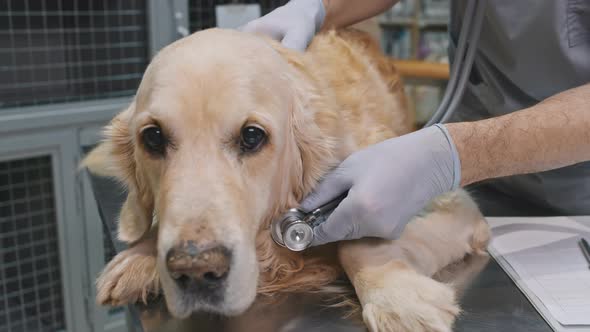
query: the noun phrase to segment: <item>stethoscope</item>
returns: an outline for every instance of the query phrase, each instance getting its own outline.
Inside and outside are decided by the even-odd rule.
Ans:
[[[313,232],[313,228],[326,220],[331,213],[346,196],[346,193],[310,212],[305,212],[297,208],[291,209],[280,218],[272,222],[271,227],[271,236],[276,243],[293,251],[300,251],[306,249],[311,243],[314,237]]]
[[[441,102],[439,106],[425,126],[430,126],[434,124],[447,122],[458,106],[466,86],[472,67],[485,11],[486,0],[467,0],[467,4],[463,18],[463,26],[460,33],[454,61],[451,69],[450,78]],[[287,248],[292,251],[301,251],[310,246],[314,238],[313,229],[327,219],[332,212],[347,195],[344,194],[310,212],[303,211],[297,208],[291,209],[280,218],[273,221],[270,229],[273,240],[279,245]]]

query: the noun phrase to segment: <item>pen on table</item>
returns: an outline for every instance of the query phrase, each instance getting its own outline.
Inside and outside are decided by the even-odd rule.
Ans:
[[[582,238],[581,239],[579,243],[583,253],[586,259],[589,264],[589,268],[590,266],[590,245],[586,239]]]

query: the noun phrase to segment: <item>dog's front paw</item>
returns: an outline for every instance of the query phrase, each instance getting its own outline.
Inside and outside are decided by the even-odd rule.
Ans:
[[[406,332],[450,332],[455,319],[460,310],[455,301],[455,293],[451,287],[419,274],[410,269],[396,267],[394,268],[362,272],[360,278],[364,278],[359,287],[355,284],[363,309],[363,319],[369,330],[373,332],[389,332],[393,331]]]
[[[156,255],[152,251],[141,247],[133,247],[120,253],[112,259],[101,273],[96,283],[97,289],[97,303],[104,305],[118,306],[141,301],[145,304],[151,294],[154,295],[159,293],[160,287],[160,283],[156,265]]]

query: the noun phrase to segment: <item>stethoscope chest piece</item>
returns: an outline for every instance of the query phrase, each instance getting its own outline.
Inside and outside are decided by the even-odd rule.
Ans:
[[[290,209],[282,218],[274,221],[271,226],[271,236],[276,243],[293,251],[301,251],[307,248],[313,240],[313,227],[307,222],[306,214],[302,211],[298,209]]]
[[[346,193],[328,202],[312,211],[307,213],[299,209],[295,208],[291,209],[280,218],[273,221],[271,225],[271,236],[276,243],[293,251],[301,251],[310,246],[314,238],[314,234],[313,229],[320,224],[324,222],[342,200],[346,197]]]

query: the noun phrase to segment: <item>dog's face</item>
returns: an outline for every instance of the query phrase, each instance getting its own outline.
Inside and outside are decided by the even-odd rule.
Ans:
[[[305,163],[323,153],[314,121],[312,112],[306,108],[306,101],[299,98],[304,87],[297,83],[294,67],[263,39],[233,31],[209,30],[195,34],[164,49],[151,64],[146,72],[133,104],[112,122],[104,150],[110,157],[119,177],[124,179],[129,188],[128,198],[120,213],[120,237],[129,242],[140,239],[154,219],[158,226],[158,270],[168,307],[174,316],[185,317],[194,311],[204,310],[229,315],[240,313],[250,306],[255,297],[259,272],[256,251],[256,237],[262,225],[287,205],[292,204],[304,193],[305,184],[315,182],[313,169],[304,174]]]

